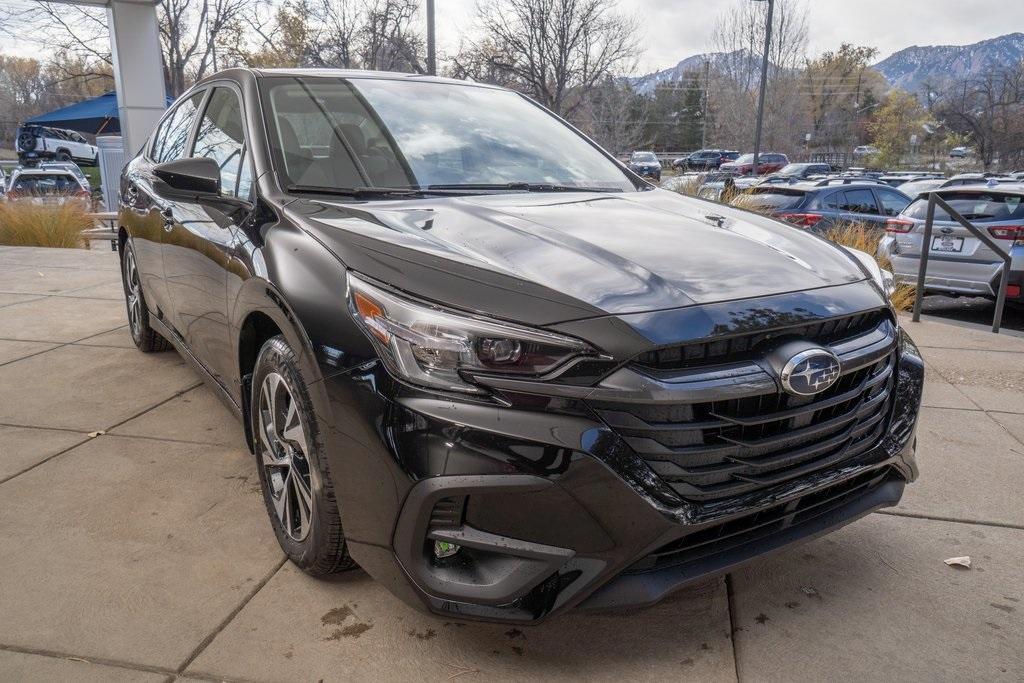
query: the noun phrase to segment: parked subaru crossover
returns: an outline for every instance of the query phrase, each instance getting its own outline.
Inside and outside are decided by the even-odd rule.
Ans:
[[[767,182],[749,187],[731,201],[735,205],[763,212],[799,226],[821,232],[838,224],[853,223],[878,228],[879,233],[885,228],[888,218],[897,216],[912,201],[907,195],[882,183],[858,179],[837,178],[789,184]]]
[[[148,144],[126,167],[121,180],[120,250],[131,336],[142,352],[176,347],[243,422],[273,532],[289,560],[316,577],[358,565],[405,601],[446,618],[531,623],[572,608],[634,607],[652,604],[690,582],[896,503],[916,474],[914,437],[923,379],[922,359],[886,301],[887,280],[871,255],[843,249],[774,220],[652,187],[562,120],[519,94],[491,86],[412,75],[330,70],[229,70],[202,80],[167,112]]]
[[[994,183],[984,185],[956,186],[933,190],[966,219],[986,231],[1000,248],[1000,254],[993,250],[939,207],[936,211],[925,282],[926,292],[939,292],[959,295],[996,297],[1004,263],[1002,253],[1009,253],[1012,258],[1011,271],[1007,283],[1007,302],[1024,303],[1021,288],[1024,283],[1024,184]],[[897,217],[888,221],[887,234],[879,244],[879,255],[889,258],[897,279],[916,283],[919,272],[928,202],[928,194],[922,194]]]
[[[645,151],[637,151],[632,153],[629,163],[629,169],[641,177],[648,177],[660,182],[662,168],[661,164],[657,157],[653,152]]]

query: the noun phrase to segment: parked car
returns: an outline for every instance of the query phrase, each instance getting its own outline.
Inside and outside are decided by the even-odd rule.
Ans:
[[[774,179],[795,180],[816,177],[824,177],[832,172],[830,165],[826,163],[790,163],[775,172],[769,174],[765,179],[767,181]]]
[[[685,157],[678,158],[673,161],[673,166],[678,169],[693,171],[706,171],[718,169],[722,163],[732,161],[740,157],[740,153],[737,151],[716,149],[703,149],[692,153]]]
[[[80,203],[87,211],[91,206],[91,192],[72,172],[61,169],[19,168],[12,173],[7,185],[6,202],[29,202],[39,204],[62,204],[70,202]]]
[[[950,158],[966,158],[969,153],[969,148],[961,146],[952,148],[949,154]]]
[[[649,605],[701,577],[796,541],[813,537],[898,500],[916,475],[914,434],[924,374],[920,356],[886,301],[888,280],[872,256],[834,245],[770,219],[652,187],[559,118],[518,93],[483,84],[369,71],[239,69],[214,74],[190,88],[165,114],[148,144],[127,165],[121,178],[120,250],[130,334],[140,351],[179,348],[244,424],[273,530],[287,558],[316,577],[358,565],[409,603],[447,618],[532,623],[574,606],[597,608]]]
[[[917,180],[909,181],[899,186],[899,190],[912,199],[923,193],[942,187],[946,182],[947,178],[924,178]]]
[[[760,211],[815,232],[822,232],[840,223],[856,223],[877,227],[880,231],[885,229],[887,219],[898,215],[911,201],[910,197],[896,189],[881,183],[846,180],[837,182],[824,181],[786,185],[756,185],[737,195],[731,202],[735,205]]]
[[[1000,255],[937,206],[925,281],[925,293],[936,292],[957,295],[996,297],[1004,261]],[[1024,303],[1021,288],[1024,283],[1024,183],[957,186],[935,189],[936,193],[967,220],[987,231],[1003,251],[1012,256],[1011,272],[1007,282],[1007,302]],[[878,253],[889,259],[898,280],[916,283],[923,247],[928,201],[927,195],[918,198],[897,217],[888,221],[887,234],[879,244]]]
[[[16,143],[19,160],[24,164],[43,159],[61,161],[72,161],[94,166],[98,164],[98,148],[88,143],[82,135],[75,131],[36,125],[23,125],[16,130]]]
[[[876,147],[869,145],[862,145],[854,148],[853,153],[854,157],[860,157],[871,156],[879,154],[880,150]]]
[[[893,187],[900,187],[904,184],[928,178],[936,178],[945,179],[941,173],[927,172],[897,172],[881,175],[878,179]]]
[[[767,152],[759,155],[758,175],[766,175],[780,170],[790,162],[784,154]],[[753,154],[744,154],[733,161],[723,163],[719,166],[719,170],[733,172],[743,175],[750,175],[753,171]]]
[[[990,173],[985,173],[975,172],[973,173],[963,173],[952,176],[943,183],[941,187],[952,187],[991,183],[1014,183],[1018,181],[1011,176],[1003,176]]]
[[[636,151],[631,154],[628,168],[638,175],[660,181],[662,168],[660,162],[657,157],[653,152],[645,151]]]
[[[35,167],[43,170],[52,169],[56,169],[68,171],[74,174],[86,189],[91,190],[91,185],[87,175],[81,169],[75,162],[40,162]]]

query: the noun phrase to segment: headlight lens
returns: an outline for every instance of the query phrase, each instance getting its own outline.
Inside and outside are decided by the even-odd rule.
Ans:
[[[596,354],[590,346],[570,337],[440,309],[425,303],[410,300],[349,273],[348,282],[350,311],[362,325],[392,372],[411,383],[445,390],[472,393],[486,393],[483,389],[465,380],[462,372],[536,377],[546,375],[575,357]]]
[[[880,267],[874,256],[866,252],[856,249],[844,246],[845,250],[858,260],[871,275],[873,279],[879,286],[887,298],[893,294],[896,288],[895,280],[893,273]]]

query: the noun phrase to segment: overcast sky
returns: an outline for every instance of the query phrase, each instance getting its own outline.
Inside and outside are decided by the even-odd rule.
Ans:
[[[1008,33],[1024,30],[1024,15],[1020,0],[795,0],[806,2],[810,9],[810,50],[813,56],[845,42],[878,47],[881,58],[910,45],[966,44]],[[621,11],[638,18],[645,49],[639,60],[637,72],[643,73],[672,66],[682,59],[709,50],[708,38],[717,16],[731,5],[753,0],[616,0]],[[471,35],[476,0],[436,0],[439,50],[443,54],[457,51],[462,36]],[[15,42],[0,45],[0,50],[28,55],[37,53],[37,46]],[[30,0],[0,0],[7,5],[28,5]]]
[[[878,47],[881,58],[910,45],[968,44],[1003,34],[1024,30],[1024,14],[1020,0],[805,0],[810,8],[810,49],[813,55],[832,49],[843,42]],[[708,50],[708,38],[717,15],[731,5],[752,0],[617,0],[621,10],[639,19],[646,49],[637,71],[643,73],[672,66],[685,57]],[[446,51],[457,49],[460,37],[471,29],[475,0],[436,0],[439,49]]]

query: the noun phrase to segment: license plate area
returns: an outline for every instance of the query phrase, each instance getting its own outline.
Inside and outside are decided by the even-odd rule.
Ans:
[[[932,239],[931,252],[952,253],[958,253],[963,251],[964,237],[942,236],[934,236]]]

